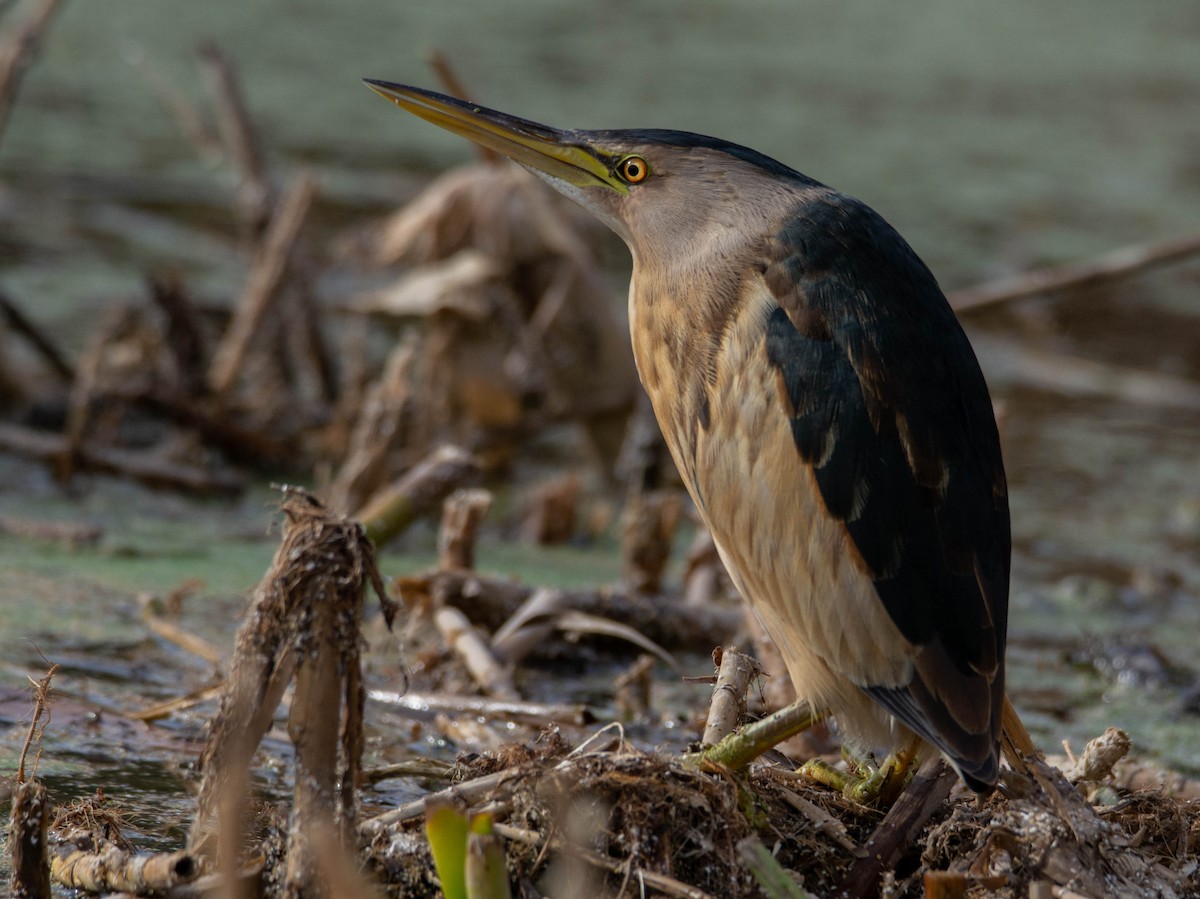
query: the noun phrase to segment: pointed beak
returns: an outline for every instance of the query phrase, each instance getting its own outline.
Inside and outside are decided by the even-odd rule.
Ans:
[[[424,89],[364,78],[365,83],[379,95],[423,119],[508,157],[522,165],[577,187],[606,187],[622,194],[628,194],[628,187],[612,173],[611,160],[580,143],[577,135]]]

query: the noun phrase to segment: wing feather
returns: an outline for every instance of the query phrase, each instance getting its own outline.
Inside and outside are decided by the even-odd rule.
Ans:
[[[992,777],[1003,692],[1003,659],[1007,614],[1010,544],[1007,492],[997,430],[986,385],[968,341],[931,273],[906,243],[882,218],[860,202],[831,191],[806,198],[766,247],[762,276],[779,306],[767,321],[766,350],[778,375],[798,456],[810,466],[829,514],[843,523],[892,621],[908,640],[922,649],[908,690],[859,685],[900,719],[986,779]]]

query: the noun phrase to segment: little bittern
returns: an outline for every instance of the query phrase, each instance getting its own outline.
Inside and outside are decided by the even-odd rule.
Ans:
[[[849,743],[865,749],[905,745],[915,734],[942,751],[972,790],[988,793],[997,783],[1011,541],[1006,482],[990,397],[973,351],[932,274],[900,235],[871,208],[751,149],[713,138],[671,130],[559,130],[425,90],[370,80],[370,87],[408,111],[514,159],[591,212],[625,239],[634,258],[628,313],[637,367],[676,465],[733,579],[780,649],[799,697],[816,709],[832,709]]]

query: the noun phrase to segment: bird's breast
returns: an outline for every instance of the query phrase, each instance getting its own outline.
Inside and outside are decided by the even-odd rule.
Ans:
[[[745,281],[723,305],[712,298],[631,297],[631,321],[638,369],[675,462],[741,593],[752,604],[782,651],[800,696],[823,705],[841,706],[861,696],[855,685],[907,682],[914,650],[888,617],[843,525],[827,512],[811,470],[798,456],[775,373],[766,354],[766,325],[777,304],[760,280]]]

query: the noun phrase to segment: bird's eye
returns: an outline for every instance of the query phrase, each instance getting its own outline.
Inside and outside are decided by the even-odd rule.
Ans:
[[[637,184],[645,180],[649,174],[649,167],[645,160],[638,156],[627,156],[618,163],[616,169],[617,174],[626,182],[632,184]]]

